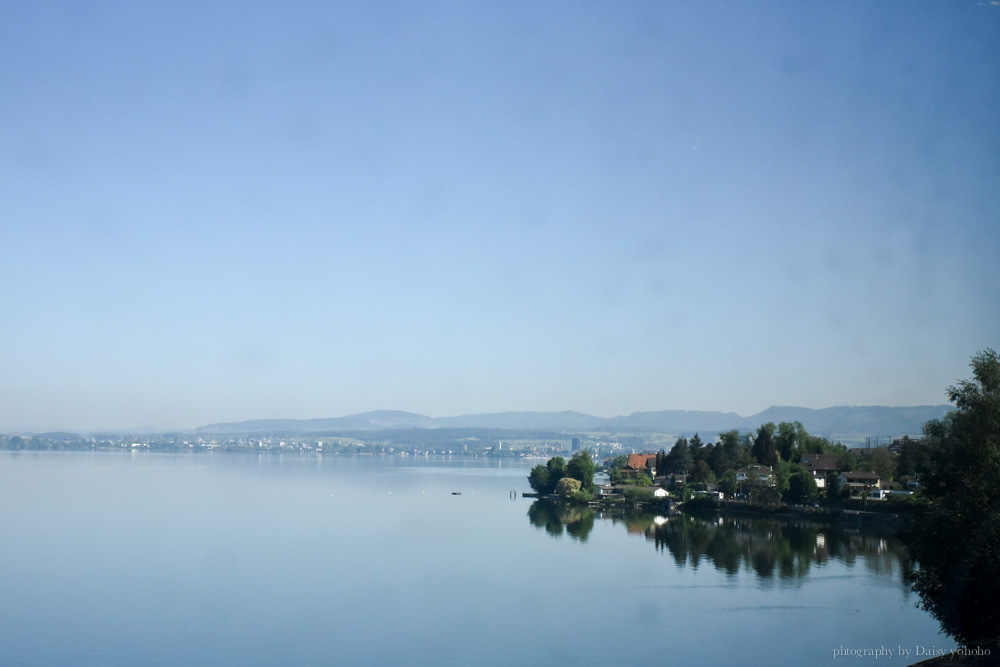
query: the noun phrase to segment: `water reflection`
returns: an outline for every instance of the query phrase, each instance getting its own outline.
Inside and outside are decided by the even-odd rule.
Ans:
[[[561,536],[564,531],[573,538],[582,542],[586,541],[594,526],[597,512],[588,506],[566,505],[545,500],[537,500],[529,507],[528,516],[532,525],[543,529],[552,536]]]
[[[761,580],[782,580],[793,582],[805,578],[814,566],[820,566],[833,559],[852,567],[859,564],[873,574],[896,580],[908,587],[907,573],[912,569],[909,557],[901,541],[889,530],[760,517],[723,517],[697,518],[682,514],[668,517],[642,512],[600,511],[587,507],[575,507],[539,500],[532,505],[528,512],[530,522],[555,537],[565,532],[575,539],[586,541],[597,518],[621,525],[631,534],[641,535],[657,549],[670,555],[678,567],[698,567],[706,562],[732,578],[742,571],[751,571]]]

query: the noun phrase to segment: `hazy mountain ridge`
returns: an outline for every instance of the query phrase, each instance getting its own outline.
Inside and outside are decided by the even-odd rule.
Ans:
[[[882,406],[839,406],[817,409],[789,406],[772,406],[757,414],[745,417],[731,412],[674,410],[643,412],[609,418],[604,418],[572,411],[552,412],[516,412],[488,413],[435,418],[403,411],[380,410],[341,417],[298,420],[292,419],[269,419],[205,425],[195,430],[200,433],[297,433],[391,429],[480,428],[519,430],[542,429],[577,432],[592,431],[683,434],[693,432],[716,433],[732,429],[751,430],[767,422],[800,421],[808,432],[818,435],[845,434],[920,435],[924,422],[944,416],[953,407],[949,405],[892,407]]]

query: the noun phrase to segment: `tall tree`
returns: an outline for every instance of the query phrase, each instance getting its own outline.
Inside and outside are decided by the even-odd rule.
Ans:
[[[861,469],[873,471],[878,474],[880,478],[887,481],[891,481],[895,473],[897,466],[896,456],[890,451],[888,447],[878,447],[873,449],[863,464],[858,465]]]
[[[699,461],[705,460],[706,454],[703,448],[703,443],[698,434],[696,432],[689,442],[689,447],[693,461],[697,463]]]
[[[561,457],[553,457],[544,465],[537,465],[533,467],[529,474],[529,483],[534,490],[541,494],[549,494],[553,492],[559,482],[566,474],[565,460]]]
[[[717,470],[714,462],[713,467],[718,475],[724,474],[726,468],[734,468],[745,467],[753,462],[749,446],[746,442],[746,438],[741,435],[737,429],[719,433],[717,444],[715,448],[716,463],[725,465]]]
[[[691,483],[716,482],[716,477],[707,463],[703,460],[699,460],[694,463],[694,465],[691,471]]]
[[[783,495],[783,499],[786,503],[795,504],[802,504],[813,502],[818,496],[818,490],[814,479],[812,475],[806,471],[800,469],[791,473],[789,480],[789,486]]]
[[[546,465],[550,475],[551,476],[557,478],[552,482],[553,486],[559,481],[558,480],[565,476],[565,460],[561,457],[557,456],[549,459]]]
[[[799,457],[798,438],[799,431],[802,427],[801,423],[797,422],[791,423],[782,421],[778,424],[777,431],[775,438],[775,445],[781,457],[786,461],[797,461]]]
[[[760,426],[755,437],[752,448],[752,452],[755,458],[760,464],[771,467],[777,465],[778,455],[774,440],[774,435],[776,428],[774,422],[769,422]]]
[[[687,473],[693,468],[693,462],[686,438],[680,438],[672,448],[667,458],[667,473]]]
[[[727,498],[731,498],[736,493],[737,487],[737,477],[735,471],[730,468],[722,475],[720,483],[720,490],[725,494]]]
[[[721,443],[714,447],[711,455],[709,459],[709,463],[712,469],[715,473],[717,477],[723,477],[727,471],[734,471],[736,463],[736,461],[729,458],[724,445]]]
[[[592,491],[594,488],[593,479],[595,472],[595,466],[589,452],[584,450],[573,455],[566,466],[566,476],[578,480],[581,484],[581,488],[586,491]]]
[[[528,476],[529,484],[536,493],[543,494],[549,493],[551,488],[549,482],[549,473],[548,468],[544,465],[540,464],[533,467]]]
[[[667,466],[668,454],[662,449],[660,449],[655,456],[655,468],[657,476],[661,476],[667,471]]]
[[[913,576],[913,588],[920,594],[922,606],[937,618],[945,631],[965,645],[985,643],[996,645],[1000,639],[1000,522],[1000,359],[995,351],[987,349],[972,358],[973,379],[961,381],[947,390],[949,398],[957,408],[941,420],[932,420],[924,426],[928,442],[928,460],[920,477],[929,503],[904,532],[909,551],[919,565]]]
[[[912,440],[907,436],[903,436],[899,449],[896,474],[898,479],[905,477],[911,477],[915,475],[919,467],[923,466],[926,462],[926,450],[924,440]]]

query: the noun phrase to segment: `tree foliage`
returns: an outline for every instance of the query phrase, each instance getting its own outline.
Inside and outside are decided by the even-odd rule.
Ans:
[[[897,461],[896,478],[911,477],[917,473],[918,468],[922,467],[926,462],[926,449],[922,440],[912,440],[905,434],[901,440]]]
[[[630,478],[628,486],[645,487],[653,486],[653,481],[646,473],[638,473]]]
[[[731,498],[736,493],[738,482],[736,472],[732,469],[728,469],[723,475],[720,482],[720,490],[725,494],[727,498]]]
[[[565,460],[561,457],[553,457],[544,465],[537,465],[533,467],[529,474],[529,484],[537,493],[545,495],[553,493],[560,480],[566,475],[566,471]],[[591,472],[591,480],[593,473]]]
[[[630,503],[649,503],[655,501],[654,490],[648,487],[628,486],[623,490],[623,495],[626,501]]]
[[[778,423],[777,434],[774,439],[776,447],[780,456],[786,461],[797,461],[799,457],[798,437],[799,433],[804,431],[801,423],[797,421],[793,423],[785,422]]]
[[[666,464],[666,472],[669,474],[682,474],[687,473],[693,468],[694,462],[686,438],[680,438],[674,445],[667,457]]]
[[[533,467],[528,475],[529,484],[536,493],[543,494],[549,493],[550,486],[549,483],[549,472],[545,465],[540,464]]]
[[[573,455],[567,464],[565,470],[567,476],[580,482],[582,489],[586,491],[592,491],[594,487],[593,479],[595,472],[595,466],[593,461],[589,452],[585,451],[580,451]]]
[[[904,533],[908,548],[919,565],[913,576],[913,589],[920,594],[922,606],[939,620],[943,630],[965,645],[997,641],[1000,637],[1000,515],[1000,359],[995,351],[989,349],[976,355],[972,361],[973,379],[962,381],[946,390],[956,409],[941,420],[932,420],[925,425],[928,459],[920,472],[927,503]]]
[[[623,455],[607,461],[606,462],[607,472],[612,483],[617,483],[621,481],[622,477],[621,471],[627,463],[627,456]]]
[[[896,473],[897,463],[896,456],[890,451],[888,447],[878,447],[873,449],[863,463],[858,465],[862,470],[876,472],[880,478],[887,481],[891,481]]]
[[[773,422],[769,422],[760,426],[753,442],[752,451],[753,455],[760,464],[771,467],[777,465],[778,453],[774,438],[776,427]]]
[[[716,476],[707,463],[703,460],[698,460],[695,464],[691,471],[691,481],[695,483],[716,482]]]
[[[529,483],[536,492],[543,495],[557,493],[565,499],[586,500],[592,499],[595,487],[593,481],[596,467],[588,451],[575,453],[568,463],[561,457],[553,457],[544,465],[539,464],[533,467],[530,472],[528,478]]]
[[[818,496],[818,489],[812,475],[806,471],[802,470],[797,470],[790,475],[788,487],[783,496],[784,501],[791,504],[804,504],[812,502],[816,500]]]
[[[573,477],[564,477],[557,482],[556,491],[561,498],[565,499],[569,499],[581,490],[581,482]]]

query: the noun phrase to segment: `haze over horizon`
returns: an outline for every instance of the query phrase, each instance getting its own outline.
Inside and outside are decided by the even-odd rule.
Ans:
[[[146,427],[167,429],[264,418],[310,419],[392,408],[434,417],[493,412],[570,410],[605,417],[660,410],[715,410],[751,416],[771,406],[940,405],[977,350],[1000,347],[1000,9],[988,1],[889,2],[875,3],[503,3],[209,3],[34,2],[0,4],[0,304],[0,431]]]

